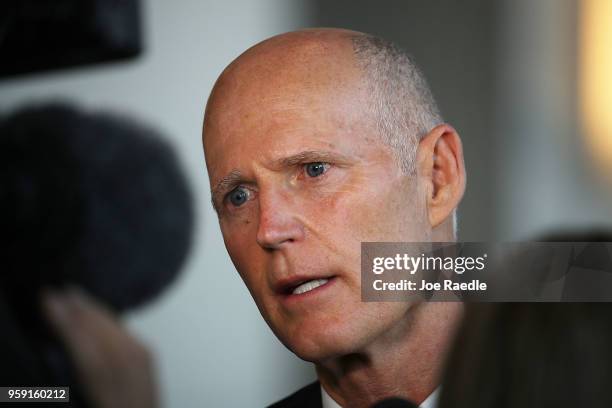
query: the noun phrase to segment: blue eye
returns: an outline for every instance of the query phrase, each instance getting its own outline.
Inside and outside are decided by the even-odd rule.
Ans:
[[[241,186],[234,188],[228,195],[228,198],[232,205],[238,207],[242,205],[248,200],[249,196],[249,191],[245,188]]]
[[[328,167],[328,163],[319,162],[315,162],[313,163],[309,163],[305,165],[305,169],[307,174],[311,177],[317,177],[321,175],[326,171]]]

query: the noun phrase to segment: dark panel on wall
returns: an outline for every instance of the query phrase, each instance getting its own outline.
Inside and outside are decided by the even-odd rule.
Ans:
[[[141,29],[138,0],[4,0],[0,6],[0,76],[12,76],[21,74],[134,57],[142,51]]]

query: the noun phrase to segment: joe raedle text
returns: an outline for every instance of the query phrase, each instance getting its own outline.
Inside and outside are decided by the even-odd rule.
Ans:
[[[376,257],[372,258],[371,271],[376,277],[372,282],[372,289],[378,292],[382,291],[395,292],[399,291],[410,292],[450,291],[457,292],[481,292],[487,290],[487,284],[476,276],[472,279],[466,279],[465,273],[477,273],[485,269],[487,254],[475,257],[449,256],[445,257],[424,255],[414,256],[398,253],[393,256],[383,257]],[[386,272],[390,272],[391,276],[381,276]],[[402,275],[407,279],[398,279],[398,274]]]
[[[487,291],[487,284],[477,279],[472,280],[468,282],[457,282],[450,279],[445,279],[441,282],[430,282],[424,279],[417,282],[404,279],[397,282],[386,282],[381,279],[377,279],[373,281],[373,289],[377,291],[437,291],[441,290],[454,291]]]

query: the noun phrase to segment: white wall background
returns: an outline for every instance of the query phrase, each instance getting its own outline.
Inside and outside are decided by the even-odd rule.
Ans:
[[[54,98],[66,99],[88,108],[108,108],[131,115],[155,126],[172,138],[195,193],[199,219],[191,256],[180,279],[155,303],[129,316],[128,324],[151,348],[157,356],[159,382],[165,407],[257,407],[271,403],[316,378],[311,366],[297,359],[280,344],[268,329],[226,254],[215,216],[210,206],[209,189],[200,140],[203,107],[216,77],[229,62],[248,47],[269,36],[303,26],[308,13],[302,1],[266,0],[233,0],[229,2],[206,0],[142,0],[146,51],[138,60],[26,77],[0,82],[0,110],[10,111],[25,103]]]

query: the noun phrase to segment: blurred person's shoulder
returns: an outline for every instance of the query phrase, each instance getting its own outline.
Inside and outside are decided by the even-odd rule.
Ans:
[[[268,408],[322,408],[322,400],[319,381],[309,384],[283,399],[269,406]]]

